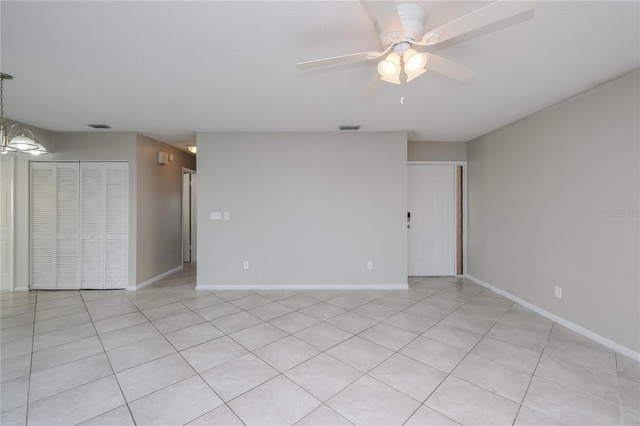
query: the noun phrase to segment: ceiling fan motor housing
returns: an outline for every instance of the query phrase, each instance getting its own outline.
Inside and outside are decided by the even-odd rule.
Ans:
[[[410,39],[411,41],[420,40],[424,30],[425,19],[426,17],[425,9],[420,5],[412,3],[403,3],[397,5],[398,14],[402,23],[403,35],[402,40]]]

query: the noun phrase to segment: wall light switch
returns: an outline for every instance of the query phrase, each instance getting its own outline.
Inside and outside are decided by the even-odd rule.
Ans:
[[[243,268],[244,270],[248,270],[249,268],[249,261],[243,261]]]
[[[373,263],[372,261],[368,261],[367,264],[367,270],[373,270]]]
[[[210,215],[210,220],[221,220],[222,218],[221,212],[211,212]]]
[[[555,297],[559,299],[562,299],[562,288],[558,286],[555,286]]]
[[[228,212],[224,212],[224,220],[226,221],[230,220],[230,213]]]

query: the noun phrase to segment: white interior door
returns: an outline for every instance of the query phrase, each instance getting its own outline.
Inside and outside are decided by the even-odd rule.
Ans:
[[[190,177],[190,173],[183,173],[182,202],[182,241],[183,247],[182,251],[183,255],[183,262],[191,262],[191,213],[190,209],[191,199],[191,193],[190,188],[191,184]]]
[[[455,255],[456,251],[455,238],[456,233],[455,222],[455,165],[408,165],[408,210],[410,217],[408,232],[409,276],[450,276],[455,275]]]
[[[0,160],[0,291],[10,291],[14,288],[13,279],[13,183],[13,157],[2,157]]]

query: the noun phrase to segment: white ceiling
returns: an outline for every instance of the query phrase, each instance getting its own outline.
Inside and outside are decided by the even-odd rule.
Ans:
[[[448,42],[432,51],[475,69],[474,79],[460,84],[430,72],[408,84],[397,86],[381,82],[376,76],[375,61],[302,73],[295,68],[297,62],[344,54],[379,49],[378,36],[366,11],[358,1],[187,1],[139,2],[102,1],[42,2],[1,0],[1,69],[15,78],[5,84],[5,117],[53,131],[88,131],[87,123],[107,123],[116,131],[137,131],[182,144],[199,131],[294,131],[315,132],[336,131],[339,124],[362,124],[362,131],[408,131],[410,140],[433,141],[468,141],[640,67],[640,3],[636,1],[540,1],[534,12]],[[427,11],[427,31],[489,3],[485,1],[421,1]]]

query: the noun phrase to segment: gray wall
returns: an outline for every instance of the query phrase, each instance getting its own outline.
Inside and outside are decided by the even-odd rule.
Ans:
[[[467,142],[408,142],[408,161],[465,161],[467,158]]]
[[[29,212],[29,161],[129,161],[129,183],[130,187],[129,202],[130,213],[129,220],[129,249],[131,254],[136,252],[136,188],[135,133],[104,133],[84,132],[62,133],[49,132],[28,126],[35,133],[36,137],[48,150],[50,154],[35,156],[20,154],[15,154],[15,192],[15,259],[16,265],[15,288],[27,288],[29,280],[29,226],[28,222]],[[129,265],[129,284],[134,285],[136,274],[136,264],[134,256],[130,256]]]
[[[407,142],[405,133],[311,134],[296,133],[232,134],[199,133],[197,137],[198,151],[198,265],[197,286],[280,285],[407,284],[406,196]],[[210,212],[230,212],[230,221],[211,221]],[[374,261],[374,269],[370,271],[365,268],[368,260]],[[250,270],[242,270],[243,260],[250,261]]]
[[[137,284],[144,282],[182,265],[182,168],[195,170],[195,156],[144,136],[138,134],[137,142]],[[174,153],[174,160],[165,165],[157,164],[157,151]]]
[[[637,71],[468,143],[469,210],[468,259],[467,273],[632,350],[640,352],[639,229],[639,111],[640,75]],[[562,300],[553,297],[556,284],[564,289]]]

